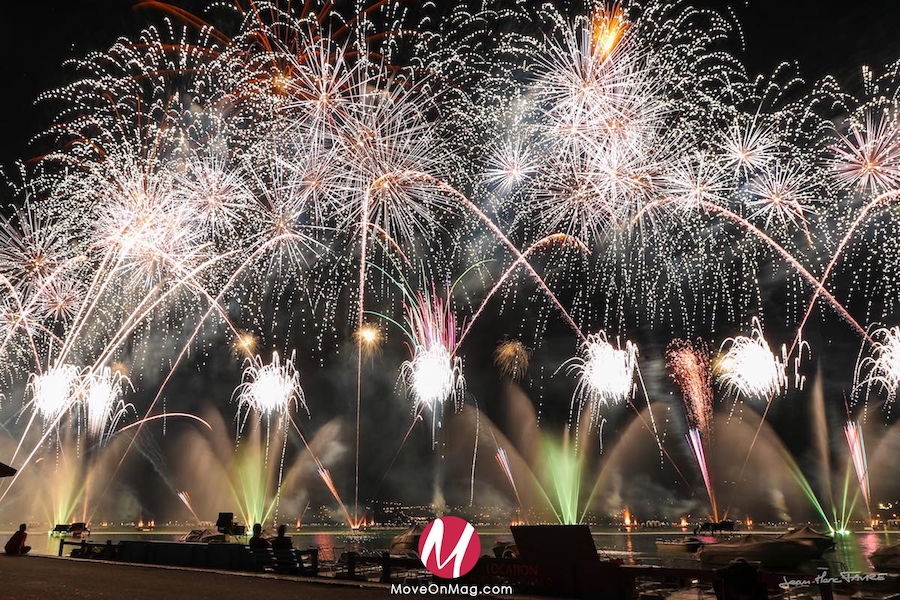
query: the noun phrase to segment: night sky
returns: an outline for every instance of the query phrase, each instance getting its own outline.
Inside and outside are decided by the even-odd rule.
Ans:
[[[39,93],[67,82],[71,73],[60,66],[65,59],[82,56],[90,50],[104,50],[121,35],[132,36],[148,24],[159,21],[160,13],[151,9],[134,10],[131,0],[77,0],[66,2],[20,4],[15,11],[5,12],[0,22],[0,52],[3,76],[3,109],[0,113],[0,163],[8,168],[15,160],[31,157],[28,140],[48,124],[52,115],[33,101]],[[860,64],[867,64],[876,68],[900,58],[900,44],[896,35],[900,28],[900,6],[890,0],[859,0],[852,2],[833,0],[748,0],[741,2],[707,0],[696,4],[719,8],[732,5],[743,30],[746,48],[741,55],[751,74],[767,72],[783,61],[798,61],[803,76],[811,82],[830,73],[849,85],[857,83]],[[205,4],[198,0],[180,0],[174,4],[197,10]]]

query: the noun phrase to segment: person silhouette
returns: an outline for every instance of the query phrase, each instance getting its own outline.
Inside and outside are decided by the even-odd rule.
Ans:
[[[271,547],[268,541],[262,537],[262,525],[258,523],[253,525],[253,534],[249,541],[249,547],[253,549],[266,548]]]
[[[22,555],[27,554],[32,547],[24,545],[27,538],[26,528],[26,524],[22,523],[17,531],[13,534],[5,546],[5,551],[7,555]]]
[[[277,537],[271,540],[271,545],[274,550],[289,550],[293,548],[292,543],[292,539],[286,535],[286,524],[280,524],[277,530]]]

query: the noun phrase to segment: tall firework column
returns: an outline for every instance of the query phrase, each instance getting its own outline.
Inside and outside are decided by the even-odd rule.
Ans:
[[[789,384],[786,367],[789,362],[787,348],[782,346],[781,357],[772,352],[769,344],[764,337],[761,324],[758,318],[754,318],[751,336],[737,336],[726,340],[721,347],[722,352],[714,368],[716,380],[727,391],[734,394],[735,401],[731,408],[732,412],[740,399],[760,398],[766,400],[766,406],[747,453],[735,486],[732,491],[732,499],[743,479],[744,473],[767,416],[773,400],[787,389]],[[799,374],[800,360],[805,343],[798,341],[799,352],[794,361],[796,386],[801,388],[805,378]],[[731,506],[730,500],[724,512],[726,519]]]
[[[670,343],[666,350],[666,366],[682,393],[689,430],[685,437],[696,460],[706,487],[714,520],[719,521],[718,508],[710,470],[706,457],[706,451],[709,446],[712,428],[712,406],[713,400],[712,375],[709,346],[699,338],[694,341],[677,339]]]
[[[465,384],[462,372],[462,359],[455,354],[457,329],[456,317],[452,309],[449,288],[446,302],[436,295],[420,292],[405,303],[405,322],[412,358],[404,363],[401,369],[401,376],[408,395],[413,401],[413,413],[431,412],[432,422],[432,446],[435,451],[435,483],[434,504],[438,512],[444,504],[443,489],[443,458],[445,442],[442,431],[445,406],[449,402],[456,411],[461,406]]]
[[[852,461],[866,505],[868,519],[871,521],[870,488],[866,449],[862,429],[859,421],[848,421],[844,427],[844,431],[848,444]]]
[[[271,361],[267,363],[259,356],[247,359],[242,383],[234,392],[237,402],[238,437],[236,479],[233,485],[235,496],[247,524],[257,523],[264,524],[270,519],[277,523],[288,431],[292,411],[299,407],[306,409],[305,395],[300,385],[300,373],[294,368],[295,354],[282,362],[278,352],[273,352]],[[281,446],[280,453],[275,454],[270,451],[273,442]],[[250,420],[251,428],[249,435],[240,437]]]

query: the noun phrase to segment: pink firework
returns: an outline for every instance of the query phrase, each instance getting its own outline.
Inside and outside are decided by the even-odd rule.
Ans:
[[[713,399],[712,376],[709,347],[699,338],[694,341],[677,339],[670,343],[666,350],[666,365],[672,377],[682,392],[689,428],[698,430],[704,439],[708,440],[712,424],[712,407]]]

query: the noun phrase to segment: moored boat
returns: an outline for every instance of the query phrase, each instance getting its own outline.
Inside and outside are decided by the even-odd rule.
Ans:
[[[90,534],[90,529],[85,522],[78,522],[70,524],[57,524],[50,532],[51,535],[63,537],[71,536],[76,538]]]
[[[691,536],[678,539],[656,539],[656,549],[660,552],[674,552],[693,553],[698,551],[703,544],[701,540],[696,537]]]
[[[873,567],[879,570],[892,571],[900,571],[900,543],[894,545],[885,547],[877,550],[870,555],[869,559]]]
[[[709,564],[729,564],[733,559],[741,558],[753,562],[758,562],[765,567],[776,568],[791,568],[821,555],[818,549],[807,543],[779,537],[771,537],[749,534],[728,541],[715,544],[702,546],[699,551],[699,557],[701,562]]]
[[[394,537],[391,542],[390,549],[390,554],[394,556],[418,556],[419,542],[424,529],[422,526],[417,524]]]
[[[189,542],[216,543],[229,543],[237,540],[232,536],[213,529],[194,529],[180,537],[180,541]]]
[[[819,532],[808,526],[802,528],[791,530],[781,536],[780,539],[798,541],[809,545],[817,550],[819,554],[817,558],[835,547],[835,542],[833,537]]]

